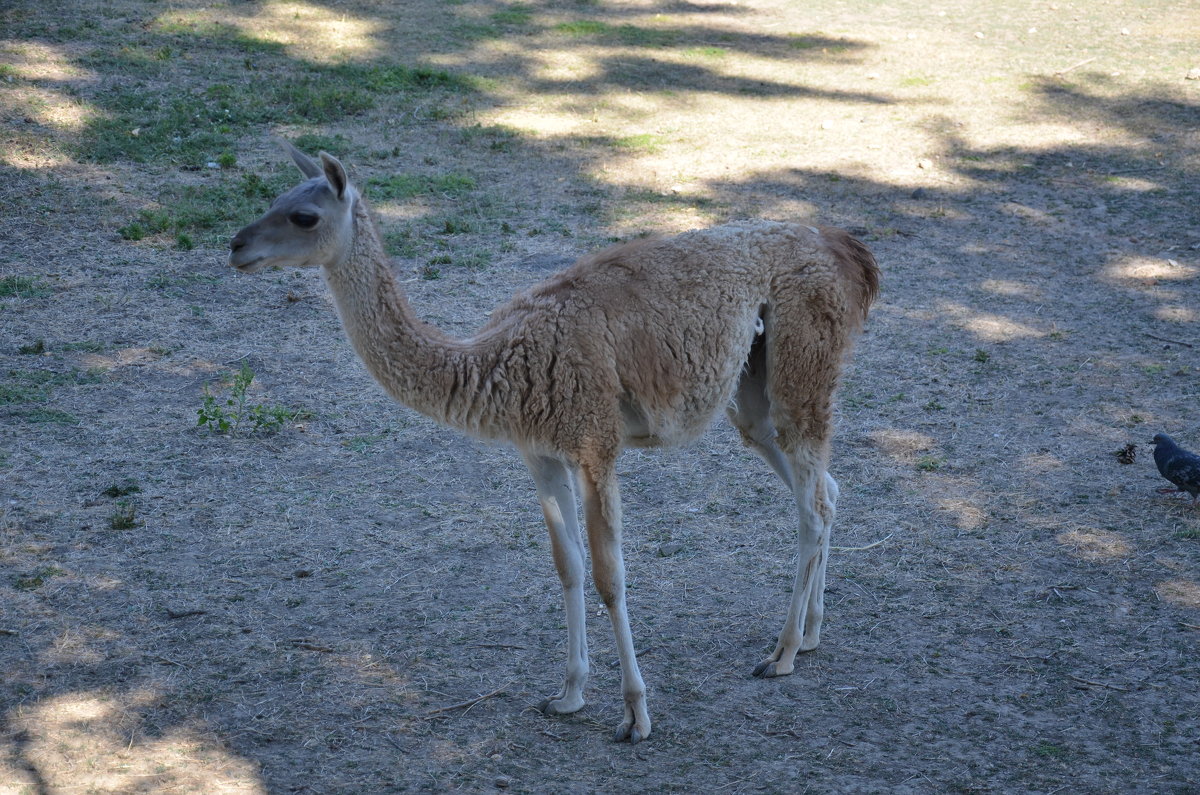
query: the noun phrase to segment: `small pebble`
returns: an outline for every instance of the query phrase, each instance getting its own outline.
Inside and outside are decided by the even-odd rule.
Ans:
[[[668,557],[677,554],[683,550],[684,546],[681,542],[673,541],[661,545],[658,550],[658,555],[662,557]]]
[[[923,158],[918,160],[917,164],[918,168],[925,169],[933,169],[933,161],[927,158]]]
[[[1200,67],[1193,67],[1185,74],[1185,79],[1192,80],[1200,80]]]
[[[917,188],[912,192],[911,197],[913,199],[918,199],[916,200],[924,199],[928,197],[928,191],[924,188]]]
[[[495,785],[497,788],[506,789],[511,786],[512,781],[510,777],[504,776],[499,776],[495,781]]]

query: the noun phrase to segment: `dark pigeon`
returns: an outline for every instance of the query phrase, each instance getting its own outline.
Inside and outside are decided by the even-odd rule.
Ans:
[[[1180,448],[1169,435],[1158,433],[1152,440],[1155,446],[1154,460],[1161,475],[1176,486],[1178,491],[1190,493],[1194,507],[1197,503],[1197,499],[1200,495],[1200,456]]]

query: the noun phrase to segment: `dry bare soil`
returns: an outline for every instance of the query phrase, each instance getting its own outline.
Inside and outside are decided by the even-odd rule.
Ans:
[[[1147,442],[1159,430],[1200,449],[1200,79],[1200,9],[1190,0],[892,2],[616,2],[261,2],[9,0],[0,18],[0,792],[764,791],[769,792],[1187,792],[1200,781],[1200,511],[1161,493]],[[237,276],[224,266],[223,243],[297,176],[268,138],[274,133],[341,156],[373,202],[400,275],[423,317],[465,335],[509,294],[607,241],[749,217],[814,220],[850,227],[878,253],[885,287],[843,382],[832,472],[842,485],[822,646],[780,681],[749,676],[778,633],[793,568],[793,512],[784,490],[723,424],[687,449],[622,457],[631,611],[655,721],[654,737],[634,748],[608,739],[621,710],[611,633],[590,593],[591,703],[575,716],[549,719],[530,707],[558,687],[566,648],[561,599],[532,485],[513,451],[448,432],[388,400],[354,359],[317,272]]]

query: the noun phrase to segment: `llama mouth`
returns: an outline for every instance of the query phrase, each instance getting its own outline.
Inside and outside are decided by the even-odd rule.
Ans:
[[[238,271],[244,273],[254,273],[261,269],[263,257],[259,257],[246,263],[235,263],[231,261],[230,264]]]

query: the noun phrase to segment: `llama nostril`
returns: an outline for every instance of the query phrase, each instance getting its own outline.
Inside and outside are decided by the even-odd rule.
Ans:
[[[231,251],[235,252],[241,250],[245,245],[245,241],[238,236],[236,236],[231,239],[230,243],[230,247]]]

